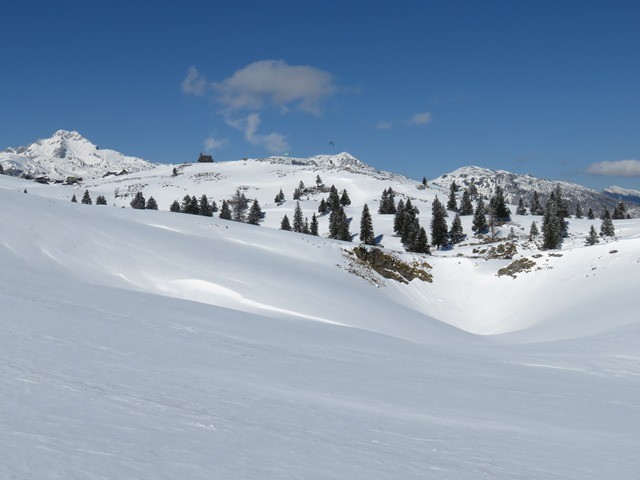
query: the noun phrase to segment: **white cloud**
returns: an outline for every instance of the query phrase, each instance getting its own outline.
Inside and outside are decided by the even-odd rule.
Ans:
[[[421,113],[417,113],[410,118],[407,123],[411,125],[417,125],[430,123],[432,120],[432,116],[430,112],[425,112]]]
[[[212,136],[204,139],[204,147],[205,151],[209,152],[223,147],[227,146],[228,142],[227,138],[216,138]]]
[[[381,120],[380,120],[373,126],[377,129],[383,130],[390,129],[392,126],[392,124],[388,122]]]
[[[201,96],[205,94],[207,90],[208,86],[208,81],[198,72],[197,68],[193,66],[188,69],[187,75],[181,84],[182,91],[186,94],[191,94]]]
[[[275,132],[267,134],[262,134],[256,133],[261,122],[259,113],[250,113],[247,117],[239,119],[228,119],[226,120],[229,125],[244,132],[245,140],[254,145],[262,146],[271,153],[282,153],[286,151],[290,148],[285,136],[279,133]]]
[[[257,110],[269,103],[286,110],[291,106],[310,113],[319,114],[321,110],[321,101],[336,91],[332,75],[325,71],[311,66],[291,66],[281,60],[265,60],[252,63],[237,71],[230,77],[220,82],[211,85],[218,94],[218,101],[227,108],[231,110]]]
[[[587,169],[587,173],[592,175],[603,176],[639,177],[640,177],[640,160],[621,160],[619,161],[607,161],[592,163]]]

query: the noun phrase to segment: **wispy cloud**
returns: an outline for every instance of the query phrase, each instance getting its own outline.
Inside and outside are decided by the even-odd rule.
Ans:
[[[182,91],[186,94],[190,94],[198,96],[202,96],[206,93],[209,86],[208,82],[198,71],[196,67],[193,66],[188,69],[187,75],[181,84]]]
[[[431,122],[432,120],[432,116],[430,112],[423,112],[421,113],[417,113],[410,118],[407,122],[410,125],[418,125],[427,124]]]
[[[633,177],[640,177],[640,160],[621,160],[619,161],[607,161],[592,163],[586,170],[588,174],[599,176],[610,176]]]
[[[391,128],[392,126],[392,124],[383,120],[380,120],[373,126],[377,129],[382,130],[386,130]]]
[[[218,138],[211,136],[204,140],[204,147],[205,151],[210,152],[214,150],[222,148],[228,145],[228,140],[225,138]]]
[[[254,145],[260,146],[272,153],[281,153],[289,150],[289,145],[285,136],[276,132],[265,134],[256,133],[261,122],[260,114],[256,113],[252,113],[245,117],[238,119],[233,119],[229,118],[225,121],[232,127],[244,132],[245,140]]]

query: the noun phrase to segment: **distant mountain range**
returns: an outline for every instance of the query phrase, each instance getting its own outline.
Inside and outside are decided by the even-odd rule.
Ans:
[[[86,180],[96,179],[113,174],[124,174],[152,170],[160,166],[139,158],[128,156],[113,150],[101,149],[75,131],[58,130],[51,138],[39,140],[27,147],[9,148],[0,153],[0,162],[6,174],[31,178],[45,177],[52,181],[62,181],[72,177],[80,177]],[[640,212],[640,191],[611,187],[600,192],[577,184],[563,181],[554,181],[498,170],[491,170],[475,166],[468,166],[440,176],[429,183],[430,187],[442,190],[444,196],[453,181],[463,188],[473,184],[481,195],[489,198],[497,185],[502,186],[508,203],[517,204],[520,196],[528,205],[535,190],[543,202],[556,186],[560,185],[572,211],[579,201],[585,213],[591,207],[597,214],[604,207],[612,210],[619,201],[625,201],[633,215]],[[297,158],[286,156],[277,156],[255,159],[254,161],[316,169],[320,172],[329,169],[338,169],[370,176],[379,180],[409,181],[406,177],[374,168],[347,153],[335,155],[318,155],[306,158]]]

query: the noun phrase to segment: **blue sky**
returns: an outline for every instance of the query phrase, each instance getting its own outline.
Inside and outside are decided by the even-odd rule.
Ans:
[[[294,157],[346,151],[372,165],[416,178],[433,177],[468,164],[581,183],[596,188],[612,185],[640,189],[640,2],[503,1],[381,2],[155,2],[144,7],[117,2],[23,2],[2,3],[0,98],[0,147],[25,145],[61,129],[76,130],[100,146],[165,164],[196,160],[199,151],[210,151],[219,161],[287,152]]]

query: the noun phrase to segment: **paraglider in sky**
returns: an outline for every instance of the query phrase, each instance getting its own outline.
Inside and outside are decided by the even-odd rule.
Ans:
[[[329,144],[330,146],[334,146],[334,142],[332,141],[330,141]]]

